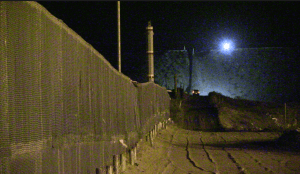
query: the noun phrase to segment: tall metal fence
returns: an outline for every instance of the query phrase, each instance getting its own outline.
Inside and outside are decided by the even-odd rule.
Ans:
[[[60,20],[51,15],[46,9],[36,2],[21,2],[0,1],[0,126],[0,173],[94,173],[94,169],[113,164],[112,155],[122,153],[137,143],[140,138],[153,128],[158,122],[169,118],[169,105],[170,99],[166,89],[151,82],[142,84],[134,85],[131,79],[114,69],[105,58]],[[118,141],[122,138],[126,144],[127,148]]]

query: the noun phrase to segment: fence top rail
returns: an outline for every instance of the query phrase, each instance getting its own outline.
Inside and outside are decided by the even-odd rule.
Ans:
[[[37,2],[33,1],[24,1],[22,2],[16,2],[19,3],[25,3],[38,10],[45,15],[46,15],[47,18],[60,27],[65,30],[68,34],[72,35],[75,39],[85,47],[87,48],[95,55],[100,59],[102,59],[107,66],[115,73],[130,82],[132,81],[130,78],[122,73],[121,73],[112,66],[111,63],[106,60],[103,55],[96,50],[92,45],[87,42],[79,35],[60,19],[59,19],[50,13],[47,9]]]

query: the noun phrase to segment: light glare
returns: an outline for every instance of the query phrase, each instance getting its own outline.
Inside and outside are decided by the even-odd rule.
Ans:
[[[229,56],[234,49],[234,44],[231,40],[227,39],[225,39],[222,41],[221,42],[219,46],[220,50],[223,54],[229,54]]]
[[[228,50],[230,46],[229,43],[225,43],[223,47],[224,47],[225,50]]]

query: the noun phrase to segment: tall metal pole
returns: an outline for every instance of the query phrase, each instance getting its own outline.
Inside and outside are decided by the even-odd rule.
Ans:
[[[121,38],[120,25],[121,27],[120,20],[120,1],[117,2],[118,8],[118,67],[120,73],[121,71]]]
[[[175,98],[177,98],[177,74],[175,74],[174,79],[174,86]]]
[[[286,125],[286,102],[284,106],[285,106],[285,127]]]
[[[149,82],[154,82],[154,58],[153,41],[153,34],[154,36],[153,27],[151,25],[151,20],[150,22],[149,20],[148,25],[146,28],[148,35],[148,48],[147,52],[148,56],[148,65],[149,71],[148,71],[149,73],[148,74]]]

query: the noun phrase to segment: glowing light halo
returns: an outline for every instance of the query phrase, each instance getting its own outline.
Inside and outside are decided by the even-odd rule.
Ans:
[[[226,42],[223,46],[224,49],[227,50],[230,48],[230,44]]]
[[[221,41],[220,47],[220,51],[225,54],[230,54],[234,49],[234,45],[232,41],[228,39],[223,39],[225,40]]]

